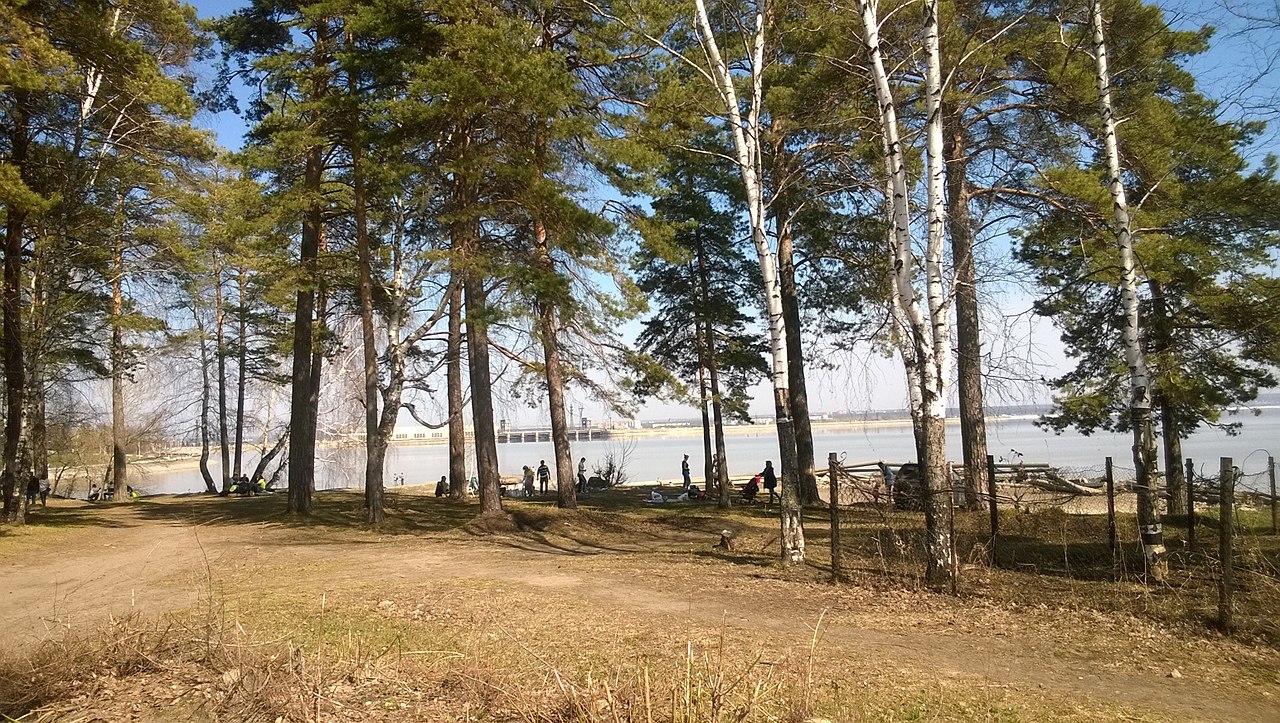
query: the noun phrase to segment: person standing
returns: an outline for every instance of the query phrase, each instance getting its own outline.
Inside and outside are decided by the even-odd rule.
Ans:
[[[582,457],[578,467],[578,492],[583,495],[587,489],[587,479],[586,475],[587,469],[587,462],[585,457]]]
[[[40,488],[39,481],[35,476],[31,476],[26,487],[26,497],[28,506],[34,506]]]
[[[766,461],[765,467],[760,474],[763,481],[764,488],[768,491],[769,497],[769,503],[772,504],[775,496],[775,491],[777,484],[777,477],[771,461]]]
[[[537,472],[540,489],[540,493],[545,496],[548,492],[549,481],[550,475],[550,470],[546,464],[545,460],[541,460]]]
[[[527,498],[532,497],[534,493],[534,471],[529,465],[523,465],[523,484],[524,496]]]
[[[43,507],[47,507],[47,499],[50,493],[51,489],[50,483],[47,475],[40,479],[39,484],[39,488],[40,502]]]
[[[690,489],[691,481],[689,459],[689,454],[684,454],[681,466],[682,472],[683,490],[687,492]]]

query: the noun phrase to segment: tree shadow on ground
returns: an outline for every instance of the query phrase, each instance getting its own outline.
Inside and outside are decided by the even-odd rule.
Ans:
[[[86,527],[111,528],[126,528],[138,526],[139,522],[129,514],[128,501],[92,503],[74,506],[66,506],[56,505],[39,509],[28,513],[26,524],[33,527],[65,528]],[[1,525],[0,532],[5,528]]]

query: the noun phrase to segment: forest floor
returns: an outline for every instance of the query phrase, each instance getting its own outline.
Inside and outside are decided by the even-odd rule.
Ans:
[[[831,585],[823,509],[808,516],[810,562],[795,569],[777,564],[777,516],[760,504],[722,513],[712,505],[647,505],[645,488],[591,494],[578,512],[557,511],[546,502],[509,500],[502,518],[476,518],[477,504],[429,498],[426,486],[390,490],[387,522],[375,531],[363,523],[362,496],[347,492],[321,493],[308,520],[286,517],[281,496],[254,498],[162,497],[98,505],[59,500],[34,511],[27,527],[0,527],[0,713],[25,721],[469,721],[1280,720],[1280,650],[1265,624],[1228,639],[1206,626],[1203,598],[1172,608],[1164,598],[1188,594],[1016,565],[965,565],[958,597],[923,590],[874,553],[882,541],[849,522],[848,584]],[[714,547],[725,528],[736,532],[735,552]]]

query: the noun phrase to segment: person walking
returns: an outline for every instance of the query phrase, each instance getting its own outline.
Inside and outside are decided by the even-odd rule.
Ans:
[[[50,493],[51,489],[50,483],[47,475],[40,479],[39,484],[39,488],[40,502],[43,507],[47,507],[47,499]]]
[[[40,488],[39,481],[36,477],[31,476],[26,487],[26,497],[28,506],[34,506]]]
[[[769,504],[772,504],[775,496],[775,491],[777,484],[777,477],[771,461],[766,461],[765,467],[760,474],[763,481],[763,487],[768,491],[769,497]]]
[[[578,467],[578,492],[583,495],[587,489],[587,479],[586,475],[587,469],[587,462],[585,457],[582,457]]]
[[[682,472],[683,490],[687,492],[690,489],[691,481],[689,459],[689,454],[684,454],[681,466]]]
[[[550,470],[546,464],[545,460],[541,460],[537,472],[540,489],[540,493],[545,496],[548,492],[548,490],[550,475]]]

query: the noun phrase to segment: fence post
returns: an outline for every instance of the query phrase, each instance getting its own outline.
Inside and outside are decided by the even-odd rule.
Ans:
[[[1219,581],[1219,626],[1224,633],[1230,633],[1232,628],[1233,566],[1232,551],[1233,535],[1233,506],[1234,474],[1232,457],[1221,457],[1220,462],[1219,495],[1219,550],[1221,569]]]
[[[1186,484],[1187,534],[1188,550],[1194,552],[1196,548],[1196,538],[1195,534],[1196,520],[1194,493],[1194,461],[1189,458],[1185,460],[1186,466]]]
[[[995,459],[993,455],[987,455],[988,487],[988,496],[990,523],[989,558],[992,568],[996,565],[997,559],[996,550],[998,535],[999,520],[996,490]]]
[[[1117,531],[1115,515],[1115,497],[1113,463],[1113,458],[1109,456],[1105,458],[1105,478],[1106,486],[1108,543],[1112,561],[1112,580],[1118,579],[1119,566],[1118,561],[1118,554]]]
[[[1280,533],[1280,504],[1277,499],[1276,463],[1274,457],[1269,455],[1268,458],[1268,468],[1270,485],[1271,503],[1272,531],[1273,535]]]
[[[829,498],[830,520],[830,534],[832,577],[832,582],[838,582],[842,577],[842,557],[840,535],[839,508],[839,477],[840,467],[836,452],[830,452],[828,460],[829,464]]]

